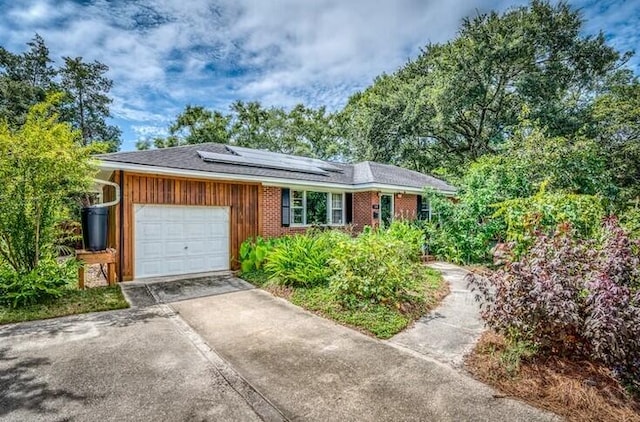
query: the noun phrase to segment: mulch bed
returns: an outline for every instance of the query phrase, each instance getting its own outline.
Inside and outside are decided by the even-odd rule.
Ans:
[[[506,396],[520,399],[533,405],[553,412],[564,417],[570,421],[640,421],[640,402],[631,398],[606,367],[586,361],[573,361],[568,359],[555,357],[534,359],[522,363],[517,374],[510,374],[500,360],[500,352],[506,348],[504,338],[491,332],[487,332],[482,336],[473,352],[468,356],[465,363],[468,370],[478,379],[494,387]]]

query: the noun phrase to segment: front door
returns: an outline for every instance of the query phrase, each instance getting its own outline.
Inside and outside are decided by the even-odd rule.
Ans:
[[[381,225],[384,227],[388,227],[393,219],[393,195],[388,194],[384,194],[380,196],[380,215]]]

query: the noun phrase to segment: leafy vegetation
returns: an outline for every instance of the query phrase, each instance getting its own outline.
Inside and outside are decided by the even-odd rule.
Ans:
[[[488,276],[471,275],[469,282],[478,292],[483,301],[482,316],[490,327],[514,344],[526,342],[543,354],[589,358],[608,366],[625,384],[640,392],[640,259],[639,242],[631,240],[614,217],[604,220],[602,240],[579,238],[569,224],[560,225],[554,234],[538,233],[530,250],[523,257]]]
[[[0,255],[5,263],[18,273],[28,273],[35,269],[41,259],[51,255],[56,225],[60,218],[64,200],[74,193],[85,190],[89,184],[93,168],[89,156],[89,149],[78,146],[78,135],[68,124],[59,122],[55,106],[61,95],[55,95],[46,102],[33,106],[23,127],[13,132],[6,123],[0,122]]]
[[[37,266],[29,272],[18,272],[6,265],[0,266],[0,304],[12,308],[18,308],[39,303],[62,296],[67,286],[77,280],[78,263],[74,260],[68,260],[63,263],[59,263],[50,258],[38,262]]]
[[[69,124],[59,122],[55,108],[61,98],[58,94],[51,97],[45,102],[33,106],[26,118],[26,122],[18,130],[12,130],[6,122],[0,122],[0,301],[13,307],[20,307],[60,296],[63,286],[76,279],[75,265],[71,260],[59,265],[56,260],[56,234],[59,229],[58,224],[64,216],[63,212],[66,198],[87,188],[93,168],[89,156],[89,149],[78,145],[79,133],[72,130]]]
[[[304,286],[309,287],[326,282],[332,272],[328,262],[334,256],[334,250],[348,235],[338,231],[327,230],[323,232],[293,235],[281,238],[273,246],[268,255],[264,268],[270,275],[273,282],[282,285],[298,287]]]
[[[341,127],[334,114],[328,113],[324,107],[315,109],[299,104],[287,111],[283,108],[262,106],[259,102],[248,102],[236,101],[230,107],[230,115],[216,110],[208,110],[201,106],[187,106],[169,128],[169,136],[138,140],[137,149],[161,148],[209,142],[215,142],[325,159],[336,159],[344,157],[347,153],[341,134]]]
[[[388,230],[379,232],[373,231],[366,231],[355,239],[346,239],[334,246],[330,263],[329,287],[344,305],[356,308],[363,303],[381,303],[394,306],[404,302],[419,302],[424,299],[419,289],[423,280],[424,268],[418,261],[419,257],[415,248],[423,244],[420,229],[410,229],[407,223],[393,222]],[[418,236],[408,237],[406,241],[396,237],[401,232],[411,232],[417,232]],[[404,226],[399,230],[397,226]]]
[[[382,338],[387,338],[398,332],[433,306],[445,292],[440,274],[419,264],[424,238],[422,230],[405,221],[394,221],[387,229],[373,230],[368,228],[356,238],[337,230],[317,231],[282,237],[268,242],[260,239],[246,241],[241,248],[242,276],[253,283],[288,297],[294,303],[342,323],[355,327]]]
[[[428,44],[419,56],[391,75],[381,75],[370,88],[351,97],[340,118],[346,122],[345,136],[352,141],[356,159],[389,162],[421,171],[432,171],[441,167],[459,176],[467,164],[486,154],[499,153],[517,124],[523,107],[529,110],[531,119],[547,130],[551,136],[574,136],[583,126],[592,124],[591,101],[610,81],[629,81],[630,71],[621,66],[629,58],[607,45],[603,35],[585,36],[580,12],[563,2],[556,4],[535,0],[527,6],[513,8],[504,13],[490,12],[465,19],[455,38],[443,44]]]

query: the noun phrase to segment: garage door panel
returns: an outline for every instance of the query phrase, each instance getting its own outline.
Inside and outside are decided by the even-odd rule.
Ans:
[[[167,275],[172,275],[229,269],[229,209],[221,207],[141,205],[136,205],[135,214],[135,276],[138,278]]]
[[[138,252],[142,254],[148,259],[157,258],[162,258],[165,254],[163,244],[160,242],[145,242],[141,243]]]
[[[183,226],[184,235],[188,238],[201,238],[207,235],[207,228],[204,226],[216,224],[211,222],[185,222]]]
[[[182,239],[184,230],[183,229],[183,222],[173,222],[171,221],[166,223],[165,228],[164,239]]]
[[[145,241],[162,240],[162,224],[158,222],[141,222],[138,232],[141,233],[145,240]]]
[[[187,246],[184,241],[168,241],[164,243],[164,256],[169,257],[179,257],[185,255],[186,251],[185,246]]]

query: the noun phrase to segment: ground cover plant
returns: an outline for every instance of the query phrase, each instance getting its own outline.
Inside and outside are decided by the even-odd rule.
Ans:
[[[529,398],[535,397],[536,389],[541,389],[551,398],[540,402],[545,406],[559,406],[550,386],[534,385],[526,392],[521,378],[538,366],[550,363],[544,370],[550,375],[547,379],[558,378],[555,388],[568,382],[560,368],[570,368],[571,377],[579,376],[579,367],[592,368],[581,375],[584,382],[589,383],[589,371],[601,373],[606,379],[603,385],[614,385],[610,400],[600,397],[600,404],[589,411],[605,410],[620,403],[638,413],[640,392],[640,242],[631,238],[615,217],[609,217],[604,220],[599,238],[581,238],[578,230],[568,224],[561,224],[552,234],[538,231],[528,252],[489,275],[471,274],[468,279],[481,301],[481,315],[489,327],[498,337],[488,342],[493,349],[492,353],[487,351],[487,344],[481,344],[470,360],[480,378]],[[503,368],[492,376],[486,367],[498,366]]]
[[[263,258],[257,266],[251,252],[266,245],[263,239],[249,240],[243,246],[245,260],[241,261],[242,275],[247,280],[289,300],[295,304],[344,324],[381,338],[389,338],[406,327],[434,306],[448,291],[438,272],[422,265],[420,261],[424,237],[422,230],[405,221],[395,221],[386,229],[367,229],[356,237],[337,230],[317,231],[281,237],[270,242],[266,252],[252,253]]]
[[[18,307],[7,306],[6,304],[0,305],[0,324],[45,319],[78,314],[128,308],[129,306],[123,295],[119,286],[97,287],[83,290],[79,290],[75,284],[64,286],[55,297]]]

